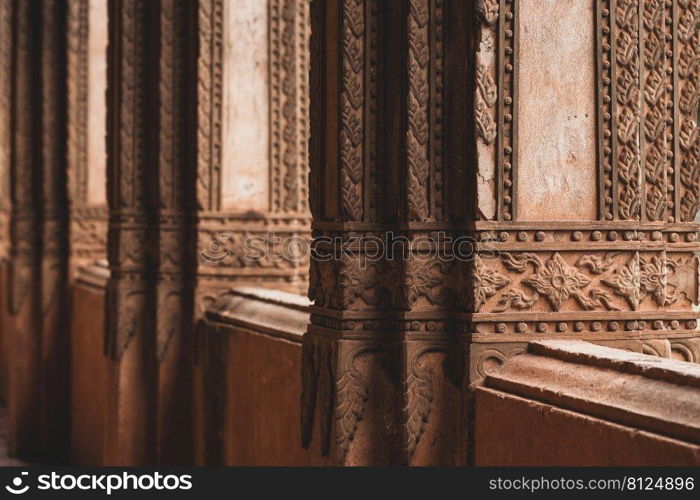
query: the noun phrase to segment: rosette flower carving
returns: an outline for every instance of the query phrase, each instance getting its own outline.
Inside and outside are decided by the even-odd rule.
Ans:
[[[557,312],[561,307],[569,298],[574,297],[581,301],[587,302],[588,300],[583,291],[584,288],[591,283],[591,279],[573,267],[569,266],[557,252],[552,257],[545,262],[533,275],[523,281],[523,283],[530,285],[540,294],[546,297]]]

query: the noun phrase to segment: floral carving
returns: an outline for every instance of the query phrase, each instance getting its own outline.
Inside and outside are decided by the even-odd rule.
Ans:
[[[698,134],[697,118],[698,101],[700,97],[700,87],[698,67],[700,63],[700,34],[696,27],[700,16],[699,1],[685,1],[679,3],[678,32],[678,79],[676,92],[679,93],[678,105],[679,121],[679,150],[676,157],[676,161],[680,168],[680,191],[681,195],[680,218],[683,222],[693,221],[700,205],[700,134]]]
[[[671,292],[669,288],[669,270],[675,270],[675,263],[667,259],[665,252],[658,257],[652,257],[651,262],[643,264],[641,268],[640,282],[645,292],[651,294],[654,298],[659,306],[665,306],[673,303],[678,299],[674,285],[670,285],[675,289]]]
[[[576,265],[578,267],[586,267],[592,273],[597,275],[602,274],[609,270],[613,265],[618,254],[618,252],[611,252],[601,256],[591,254],[587,254],[582,256],[577,260]]]
[[[430,51],[429,50],[429,3],[424,0],[415,0],[410,2],[409,12],[408,49],[409,60],[408,67],[408,129],[406,134],[407,146],[407,161],[408,169],[407,176],[408,204],[411,220],[425,220],[428,215],[428,181],[430,169],[429,138],[430,133],[429,114],[428,89]]]
[[[498,17],[499,9],[498,0],[479,0],[477,4],[477,11],[480,17],[485,24],[489,25],[493,25],[496,21]]]
[[[675,263],[666,259],[665,253],[651,258],[649,262],[641,258],[638,252],[635,252],[626,265],[618,269],[612,278],[602,280],[605,284],[613,288],[617,294],[625,298],[630,304],[633,310],[637,310],[641,302],[650,293],[659,306],[670,305],[678,300],[676,285],[669,283],[669,270],[675,270]]]
[[[637,251],[634,256],[628,261],[626,265],[618,269],[613,277],[608,279],[603,280],[603,283],[615,289],[618,294],[626,298],[633,310],[637,310],[640,303],[643,297],[640,282],[640,259],[639,254]]]
[[[555,253],[544,265],[540,266],[539,270],[532,276],[523,281],[534,288],[541,294],[548,298],[554,308],[558,311],[565,302],[571,297],[576,297],[579,301],[584,292],[581,290],[591,283],[590,279],[575,268],[567,265],[559,253]]]
[[[456,297],[454,291],[450,286],[449,277],[453,270],[454,266],[454,262],[443,262],[439,261],[431,262],[426,262],[415,259],[410,267],[410,272],[406,280],[406,288],[407,302],[409,307],[415,304],[420,298],[424,298],[432,305],[436,306],[449,307],[453,305]]]
[[[497,291],[505,287],[510,284],[510,280],[501,275],[493,269],[487,267],[481,258],[477,256],[474,262],[474,268],[472,276],[472,282],[474,301],[474,310],[477,312],[487,299],[495,295]]]
[[[602,288],[594,287],[584,291],[592,283],[593,279],[583,272],[587,268],[591,274],[603,274],[613,265],[616,254],[610,253],[602,256],[584,255],[572,266],[567,263],[557,251],[545,262],[535,253],[522,252],[517,254],[507,253],[502,254],[502,263],[510,271],[521,274],[525,273],[530,265],[534,268],[534,273],[526,278],[521,283],[533,288],[536,293],[529,295],[522,290],[510,289],[502,293],[493,312],[503,312],[511,308],[522,310],[531,309],[542,296],[547,298],[554,310],[559,311],[570,298],[574,298],[584,310],[594,310],[601,307],[610,310],[620,310],[615,304],[612,296]]]
[[[534,293],[531,297],[520,291],[510,290],[504,293],[499,300],[498,305],[494,310],[494,312],[503,312],[512,307],[513,308],[521,310],[526,310],[532,308],[540,298],[539,294]]]
[[[617,78],[616,82],[617,102],[617,141],[618,145],[617,162],[619,189],[619,214],[621,219],[630,220],[639,220],[641,209],[641,193],[642,181],[640,141],[640,131],[641,85],[639,67],[639,19],[638,14],[639,2],[632,0],[619,0],[616,5],[615,13],[616,35],[616,62]]]
[[[361,354],[356,348],[345,360],[345,370],[336,383],[335,421],[337,430],[336,440],[338,448],[337,452],[341,463],[345,460],[351,444],[355,436],[359,421],[363,420],[366,403],[369,397],[369,391],[366,379],[354,363],[356,357]]]
[[[404,398],[405,404],[404,413],[405,417],[404,432],[404,446],[408,463],[415,452],[422,436],[431,413],[434,394],[433,385],[433,371],[430,366],[421,361],[421,358],[428,350],[420,349],[412,355],[408,361],[409,369],[404,381]]]
[[[363,48],[365,37],[364,2],[357,0],[343,2],[342,31],[343,35],[342,58],[342,87],[340,99],[341,111],[340,140],[340,159],[341,165],[340,176],[343,213],[348,220],[357,221],[362,220],[363,212],[361,183],[362,175],[362,161],[364,149],[362,124],[365,107],[365,83],[363,72],[365,61]]]
[[[507,277],[500,275],[497,270],[489,267],[487,262],[479,258],[475,262],[471,278],[472,283],[475,311],[479,311],[486,302],[501,290],[497,304],[490,312],[499,313],[510,309],[525,310],[532,309],[541,297],[545,297],[555,311],[560,311],[569,299],[573,299],[585,310],[594,310],[602,308],[613,311],[620,311],[619,302],[614,300],[614,295],[621,296],[628,302],[631,310],[638,310],[644,299],[650,295],[661,308],[679,301],[681,286],[670,279],[680,264],[668,258],[665,252],[643,258],[637,250],[624,264],[618,262],[619,252],[610,252],[603,254],[583,254],[572,266],[556,251],[546,260],[536,253],[502,253],[501,260],[502,265],[512,273],[525,274],[531,266],[533,271],[519,283],[535,290],[532,294],[516,287],[505,289],[512,281]],[[612,288],[613,295],[606,287]]]

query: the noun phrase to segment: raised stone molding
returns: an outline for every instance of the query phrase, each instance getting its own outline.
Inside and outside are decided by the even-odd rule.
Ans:
[[[582,341],[542,341],[529,344],[526,353],[509,360],[502,369],[487,376],[484,386],[610,421],[700,445],[700,428],[696,419],[698,399],[695,395],[700,388],[700,366],[672,360],[664,360],[657,357],[598,346]],[[610,377],[610,371],[617,372],[615,378]]]
[[[525,352],[511,359],[499,370],[487,375],[483,386],[475,389],[475,461],[476,465],[539,466],[558,464],[585,466],[685,466],[697,464],[700,439],[697,417],[698,365],[615,349],[575,340],[549,340],[529,343]]]

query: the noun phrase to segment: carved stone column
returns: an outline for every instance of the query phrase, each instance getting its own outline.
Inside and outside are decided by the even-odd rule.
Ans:
[[[109,125],[110,266],[112,271],[107,298],[107,353],[113,360],[113,405],[108,426],[113,428],[106,462],[119,464],[190,463],[192,455],[192,364],[194,359],[193,296],[196,261],[195,250],[196,121],[194,120],[196,80],[197,2],[182,0],[163,0],[155,2],[110,2],[110,116]]]
[[[24,456],[42,456],[41,440],[37,431],[41,425],[41,404],[38,396],[42,391],[41,375],[38,369],[41,358],[41,335],[42,327],[40,281],[40,255],[41,231],[39,207],[40,193],[41,127],[40,112],[41,87],[40,54],[40,17],[41,3],[14,1],[12,5],[13,60],[12,107],[12,143],[11,178],[12,208],[10,224],[11,234],[9,292],[11,322],[7,334],[11,336],[12,366],[10,371],[8,393],[9,413],[8,446],[11,453]]]
[[[134,0],[109,2],[108,161],[108,176],[109,226],[108,253],[111,275],[108,285],[106,303],[106,353],[113,361],[110,374],[110,394],[106,464],[151,464],[156,462],[157,419],[156,406],[157,385],[156,342],[154,331],[154,280],[157,263],[154,245],[158,240],[154,237],[157,191],[154,187],[153,165],[157,158],[157,95],[148,83],[156,81],[158,65],[155,58],[158,27],[155,11],[157,3]]]
[[[68,270],[69,261],[67,173],[66,126],[67,97],[66,82],[66,40],[67,2],[60,0],[42,0],[41,7],[41,145],[41,190],[40,195],[41,233],[41,272],[40,315],[42,322],[39,365],[35,368],[41,375],[41,392],[33,396],[41,401],[41,418],[40,435],[44,448],[43,457],[66,456],[68,450],[69,408],[69,389]]]
[[[603,344],[697,361],[700,335],[696,332],[698,275],[694,191],[698,185],[695,81],[697,77],[697,1],[598,1],[480,0],[476,2],[338,0],[313,3],[311,154],[310,191],[316,254],[311,264],[310,298],[314,300],[308,334],[304,338],[302,439],[305,446],[313,438],[341,464],[460,464],[470,461],[471,386],[534,338],[580,338]],[[387,233],[404,238],[398,252],[388,253]],[[377,259],[376,244],[370,237],[380,238],[385,248]]]
[[[467,431],[463,411],[463,333],[455,328],[454,313],[460,302],[460,267],[445,239],[454,235],[457,221],[464,218],[464,204],[451,196],[450,185],[463,195],[468,186],[460,172],[466,153],[459,150],[466,127],[463,98],[458,97],[457,84],[464,86],[465,70],[463,56],[467,47],[464,4],[435,1],[388,2],[343,0],[313,3],[312,82],[312,103],[311,202],[316,255],[311,264],[310,298],[314,300],[310,328],[304,339],[303,443],[307,447],[313,435],[340,464],[463,464],[463,438]]]
[[[13,319],[6,329],[5,344],[7,373],[11,374],[7,398],[11,413],[10,433],[13,452],[26,458],[51,459],[66,455],[68,434],[69,374],[68,294],[70,257],[69,244],[69,189],[77,220],[82,219],[85,187],[83,183],[88,162],[83,141],[87,130],[86,99],[81,89],[87,49],[80,45],[81,37],[80,28],[87,1],[38,0],[29,2],[4,2],[3,9],[4,35],[10,37],[3,46],[12,60],[7,98],[11,117],[7,123],[13,131],[7,159],[13,175],[5,175],[15,207],[11,214],[12,253],[9,291],[9,311]],[[82,244],[87,238],[78,234],[73,240],[78,254],[86,256]],[[92,241],[92,250],[100,244]]]
[[[196,28],[197,2],[181,0],[160,0],[159,5],[160,40],[159,59],[158,214],[158,273],[156,279],[156,352],[158,363],[158,423],[157,446],[159,463],[191,463],[192,451],[192,367],[194,359],[194,291],[196,260],[195,186],[196,182],[196,121],[190,118],[195,116],[194,91],[196,87]]]

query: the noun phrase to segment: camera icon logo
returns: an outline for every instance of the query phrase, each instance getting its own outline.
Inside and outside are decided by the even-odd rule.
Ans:
[[[23,482],[23,476],[28,476],[28,472],[21,472],[21,476],[16,476],[12,481],[12,485],[6,485],[5,487],[7,491],[13,494],[18,495],[23,494],[28,491],[29,485],[22,486]]]

